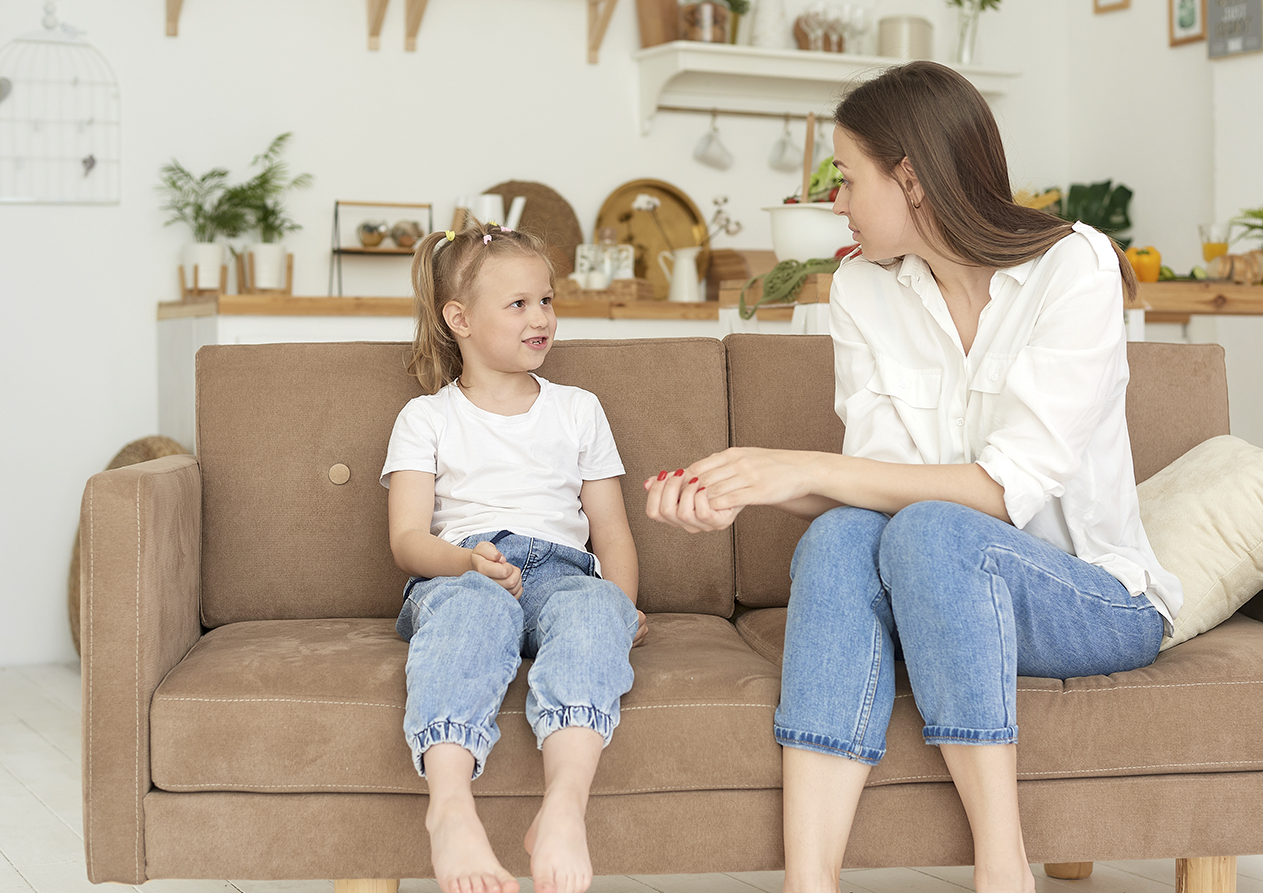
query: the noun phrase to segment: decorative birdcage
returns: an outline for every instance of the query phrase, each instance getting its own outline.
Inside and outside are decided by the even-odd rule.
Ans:
[[[44,28],[0,45],[0,202],[109,204],[120,200],[120,107],[118,82],[106,58],[86,41],[78,30],[58,22],[52,2],[45,4]]]

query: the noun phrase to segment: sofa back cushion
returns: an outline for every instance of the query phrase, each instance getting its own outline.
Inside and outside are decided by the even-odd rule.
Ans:
[[[726,337],[733,446],[841,452],[844,427],[835,412],[832,340],[826,335],[733,334]],[[742,511],[734,525],[738,602],[751,608],[787,604],[790,558],[808,523],[768,507],[754,506]]]
[[[741,334],[727,336],[733,445],[840,452],[844,429],[833,408],[834,392],[831,340],[826,336],[782,336]],[[1129,342],[1128,357],[1131,373],[1126,406],[1137,483],[1146,479],[1202,441],[1228,431],[1227,385],[1223,350],[1221,346]],[[779,606],[788,603],[790,559],[806,523],[769,508],[755,507],[743,511],[735,524],[737,600],[748,607]]]
[[[378,481],[394,419],[404,404],[422,391],[404,369],[406,344],[374,343],[228,345],[203,347],[197,357],[197,451],[203,479],[203,546],[202,617],[208,628],[243,620],[395,616],[407,576],[396,568],[389,548],[385,490]],[[628,472],[622,485],[640,556],[642,607],[652,611],[693,611],[726,615],[732,610],[732,539],[727,532],[697,538],[650,522],[644,516],[643,478],[670,464],[672,468],[726,446],[728,425],[723,344],[714,339],[682,339],[658,342],[558,342],[541,373],[550,380],[589,388],[602,399]]]

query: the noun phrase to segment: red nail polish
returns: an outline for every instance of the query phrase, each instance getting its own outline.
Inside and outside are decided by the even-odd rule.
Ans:
[[[697,482],[698,478],[696,477],[692,477],[688,482],[688,484],[692,484]]]
[[[675,470],[674,476],[682,476],[684,470],[682,468]]]
[[[706,489],[705,486],[702,486],[698,488],[698,492],[702,492],[701,491]]]
[[[668,475],[667,471],[663,470],[658,474],[657,479],[659,481],[665,480]]]

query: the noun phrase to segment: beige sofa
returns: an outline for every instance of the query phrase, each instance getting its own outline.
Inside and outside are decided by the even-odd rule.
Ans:
[[[151,878],[390,878],[430,876],[424,792],[402,737],[405,644],[393,631],[405,577],[393,565],[386,535],[386,492],[377,481],[394,415],[418,387],[403,371],[403,344],[349,343],[207,347],[198,354],[198,456],[171,457],[103,473],[89,480],[81,507],[85,852],[91,880],[139,883]],[[624,489],[641,560],[641,605],[651,618],[648,642],[633,652],[636,680],[595,781],[588,821],[597,874],[745,871],[781,868],[780,752],[771,735],[792,547],[805,525],[769,509],[748,509],[732,531],[692,536],[645,519],[641,483],[647,476],[733,444],[838,450],[843,430],[832,410],[831,347],[823,336],[736,335],[726,338],[559,343],[541,373],[595,391],[607,411],[627,468]],[[1191,889],[1233,890],[1236,854],[1263,853],[1263,626],[1247,608],[1217,628],[1163,653],[1152,667],[1109,677],[1019,680],[1020,785],[1028,854],[1037,863],[1176,857]],[[924,746],[913,699],[897,699],[887,756],[871,775],[847,854],[848,867],[963,865],[972,862],[969,828],[937,748]],[[1229,424],[1222,350],[1214,346],[1134,344],[1128,407],[1138,478],[1143,479]],[[541,760],[523,714],[524,671],[510,689],[499,721],[504,734],[475,790],[494,844],[513,874],[529,873],[521,841],[541,796]],[[389,882],[351,881],[340,889],[389,889]]]

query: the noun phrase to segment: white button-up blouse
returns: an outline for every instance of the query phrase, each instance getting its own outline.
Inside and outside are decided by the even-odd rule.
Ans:
[[[1125,389],[1129,378],[1118,259],[1108,239],[1090,226],[1075,224],[1074,231],[1038,258],[993,274],[972,347],[967,355],[929,265],[914,255],[885,267],[857,257],[842,262],[833,279],[829,322],[835,351],[836,411],[846,427],[842,453],[899,464],[977,463],[1003,487],[1006,508],[1013,525],[1108,572],[1136,595],[1146,593],[1170,624],[1184,600],[1179,580],[1160,567],[1141,524],[1125,412]]]

